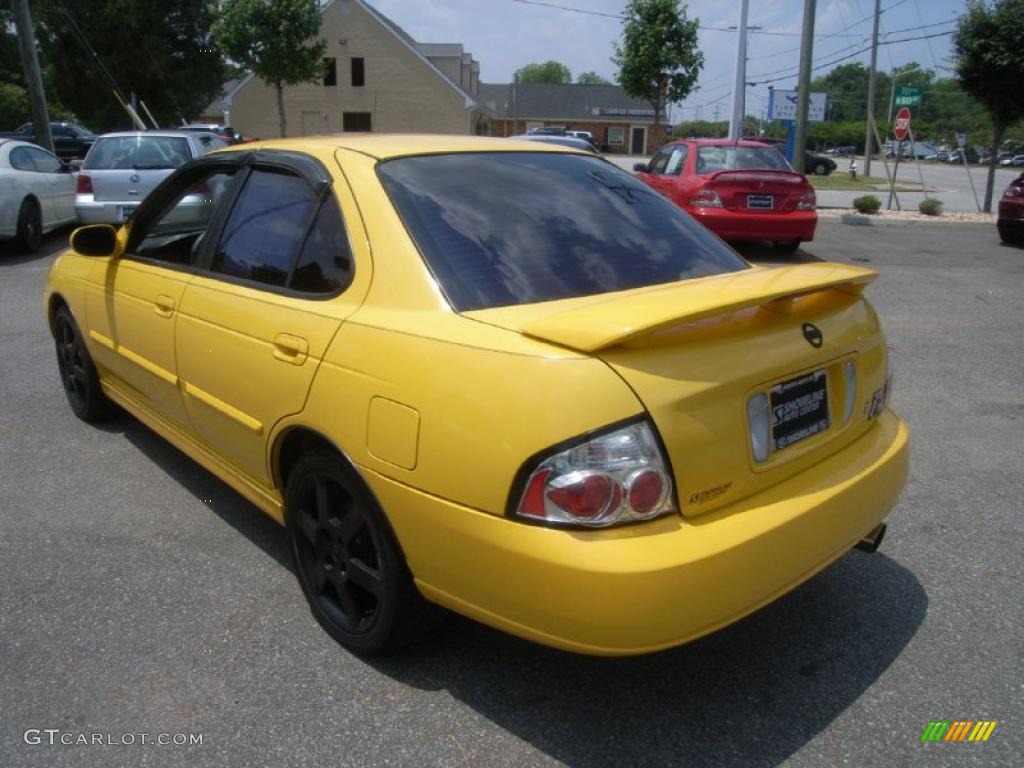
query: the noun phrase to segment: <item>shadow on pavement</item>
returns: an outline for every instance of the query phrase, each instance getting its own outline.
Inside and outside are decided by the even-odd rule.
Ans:
[[[744,258],[752,262],[783,265],[805,263],[819,262],[824,260],[805,249],[812,246],[804,243],[796,252],[785,253],[775,250],[768,242],[746,242],[730,244]]]
[[[41,246],[35,253],[26,253],[14,240],[0,240],[0,268],[22,265],[51,258],[56,253],[67,247],[72,227],[65,227],[54,231],[44,236]]]

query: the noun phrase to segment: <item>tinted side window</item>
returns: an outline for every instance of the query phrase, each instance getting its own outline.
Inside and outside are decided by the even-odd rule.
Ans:
[[[281,287],[285,286],[294,260],[303,242],[309,221],[317,202],[307,184],[296,176],[264,170],[255,170],[248,179],[229,217],[211,264],[213,272]]]
[[[26,152],[29,153],[37,171],[45,173],[59,173],[62,166],[61,162],[54,156],[42,149],[38,149],[26,148]]]
[[[37,170],[26,147],[18,147],[10,151],[9,162],[13,170],[28,171],[34,172]]]
[[[322,206],[304,246],[289,285],[293,290],[316,293],[337,293],[347,286],[351,279],[352,267],[352,256],[350,246],[337,204],[329,198]]]
[[[665,147],[656,154],[649,163],[649,168],[651,173],[664,173],[667,164],[671,153],[671,147]]]

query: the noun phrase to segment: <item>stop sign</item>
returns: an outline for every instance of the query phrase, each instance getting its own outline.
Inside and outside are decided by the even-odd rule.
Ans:
[[[909,107],[902,107],[897,113],[895,118],[894,131],[895,136],[898,141],[905,140],[910,129],[911,119],[911,113]]]

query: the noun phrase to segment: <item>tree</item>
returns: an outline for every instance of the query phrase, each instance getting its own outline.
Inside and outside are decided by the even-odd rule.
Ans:
[[[577,84],[588,85],[613,85],[610,81],[593,71],[589,71],[581,73],[577,76],[576,81]]]
[[[953,42],[956,75],[964,90],[984,106],[992,121],[992,147],[984,201],[984,212],[991,212],[991,207],[999,147],[1006,129],[1024,116],[1024,90],[1020,87],[1024,76],[1024,64],[1020,56],[1020,40],[1024,38],[1024,0],[996,0],[990,8],[978,0],[972,0],[964,14],[959,18]]]
[[[135,0],[129,4],[122,0],[39,0],[33,5],[39,42],[41,63],[48,96],[74,113],[89,127],[98,131],[127,127],[131,122],[114,95],[108,72],[126,100],[134,93],[142,100],[161,125],[174,125],[196,116],[219,94],[224,81],[222,56],[211,48],[209,34],[213,19],[210,0]],[[101,66],[90,51],[95,51]]]
[[[274,87],[276,93],[281,137],[287,136],[287,123],[284,106],[283,86],[320,80],[324,70],[323,55],[327,44],[316,37],[319,33],[321,19],[315,0],[231,0],[223,5],[213,30],[215,42],[229,58],[248,69]]]
[[[545,62],[528,64],[516,71],[519,83],[548,83],[563,84],[572,82],[571,72],[567,66],[554,60],[550,60]]]
[[[630,0],[625,10],[621,45],[616,42],[613,62],[619,67],[618,80],[629,95],[649,102],[655,111],[654,124],[661,125],[665,104],[683,100],[692,91],[704,62],[703,54],[698,48],[698,19],[688,20],[686,15],[687,5],[677,7],[676,0]]]

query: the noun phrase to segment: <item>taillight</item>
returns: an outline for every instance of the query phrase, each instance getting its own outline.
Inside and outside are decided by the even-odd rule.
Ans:
[[[1024,196],[1024,186],[1021,186],[1015,183],[1011,183],[1006,189],[1004,193],[1004,198],[1015,198]]]
[[[646,422],[639,422],[586,440],[549,456],[531,469],[514,513],[519,517],[558,525],[577,525],[601,527],[653,518],[674,511],[671,476],[650,425]]]
[[[76,188],[76,194],[93,194],[93,187],[91,177],[83,173],[79,173],[77,177]]]
[[[816,206],[816,196],[814,190],[809,190],[803,194],[797,205],[797,210],[813,210]]]
[[[690,201],[690,205],[694,207],[701,207],[708,208],[712,207],[719,208],[723,207],[723,203],[718,193],[712,189],[704,188],[693,197]]]

